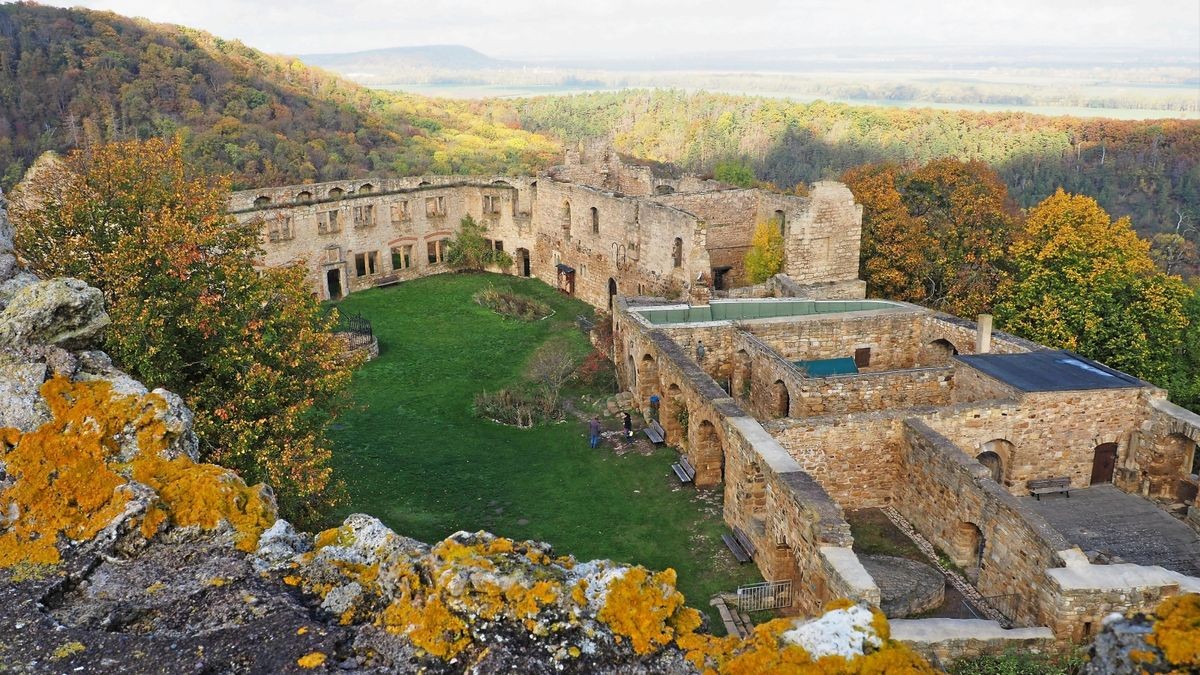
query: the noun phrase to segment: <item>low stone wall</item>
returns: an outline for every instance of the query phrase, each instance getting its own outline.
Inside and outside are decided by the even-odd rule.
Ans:
[[[921,365],[919,361],[924,311],[917,308],[910,310],[899,307],[894,309],[799,316],[775,319],[758,320],[744,323],[742,328],[756,336],[783,358],[790,361],[853,357],[857,349],[870,349],[870,364],[859,368],[864,372],[905,369]]]
[[[985,655],[997,655],[1012,651],[1027,654],[1041,654],[1054,653],[1057,649],[1053,633],[1046,627],[1005,629],[994,621],[970,619],[898,619],[890,621],[892,638],[906,644],[944,670],[957,660]]]
[[[866,298],[866,282],[859,280],[837,281],[801,284],[780,273],[759,284],[727,289],[715,293],[717,298],[744,299],[782,297],[825,300],[850,300]]]
[[[977,354],[977,323],[971,320],[939,312],[931,312],[925,316],[922,345],[940,339],[951,343],[959,354]],[[1020,353],[1046,350],[1042,345],[995,329],[992,334],[990,353]]]

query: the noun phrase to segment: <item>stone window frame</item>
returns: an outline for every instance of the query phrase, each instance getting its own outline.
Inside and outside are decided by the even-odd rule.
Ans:
[[[392,270],[397,271],[407,269],[413,267],[413,244],[403,244],[391,247],[392,265]],[[400,263],[398,267],[396,263],[398,259]]]
[[[380,273],[378,262],[378,251],[368,251],[355,254],[355,261],[354,268],[356,277],[373,276]]]
[[[497,216],[501,214],[502,203],[500,195],[491,195],[485,194],[482,198],[482,212],[484,216]]]
[[[267,238],[271,243],[285,241],[294,239],[294,229],[292,226],[292,216],[280,214],[267,220]]]
[[[443,196],[425,197],[426,215],[427,218],[439,218],[446,216],[445,197]]]
[[[364,204],[366,205],[354,206],[352,213],[354,226],[357,228],[363,228],[375,225],[375,210],[373,204]]]
[[[341,220],[339,215],[340,209],[335,209],[323,211],[318,214],[318,234],[333,234],[341,232]]]

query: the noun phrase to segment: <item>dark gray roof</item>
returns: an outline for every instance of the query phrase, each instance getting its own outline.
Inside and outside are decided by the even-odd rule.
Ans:
[[[1150,385],[1137,378],[1066,350],[1051,351],[1037,351],[1015,354],[960,355],[953,357],[967,365],[1025,392],[1064,391],[1127,388],[1137,388]]]

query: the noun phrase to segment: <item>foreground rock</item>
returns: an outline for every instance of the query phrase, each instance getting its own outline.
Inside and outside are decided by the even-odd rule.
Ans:
[[[1192,594],[1170,598],[1161,605],[1154,615],[1139,614],[1129,617],[1114,615],[1108,620],[1090,648],[1089,661],[1083,672],[1089,675],[1160,673],[1200,673],[1200,595]]]

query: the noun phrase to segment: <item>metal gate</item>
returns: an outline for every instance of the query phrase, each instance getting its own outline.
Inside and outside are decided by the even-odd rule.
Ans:
[[[785,608],[790,607],[792,603],[792,580],[771,581],[748,585],[739,587],[736,592],[737,604],[739,609],[746,612]]]

